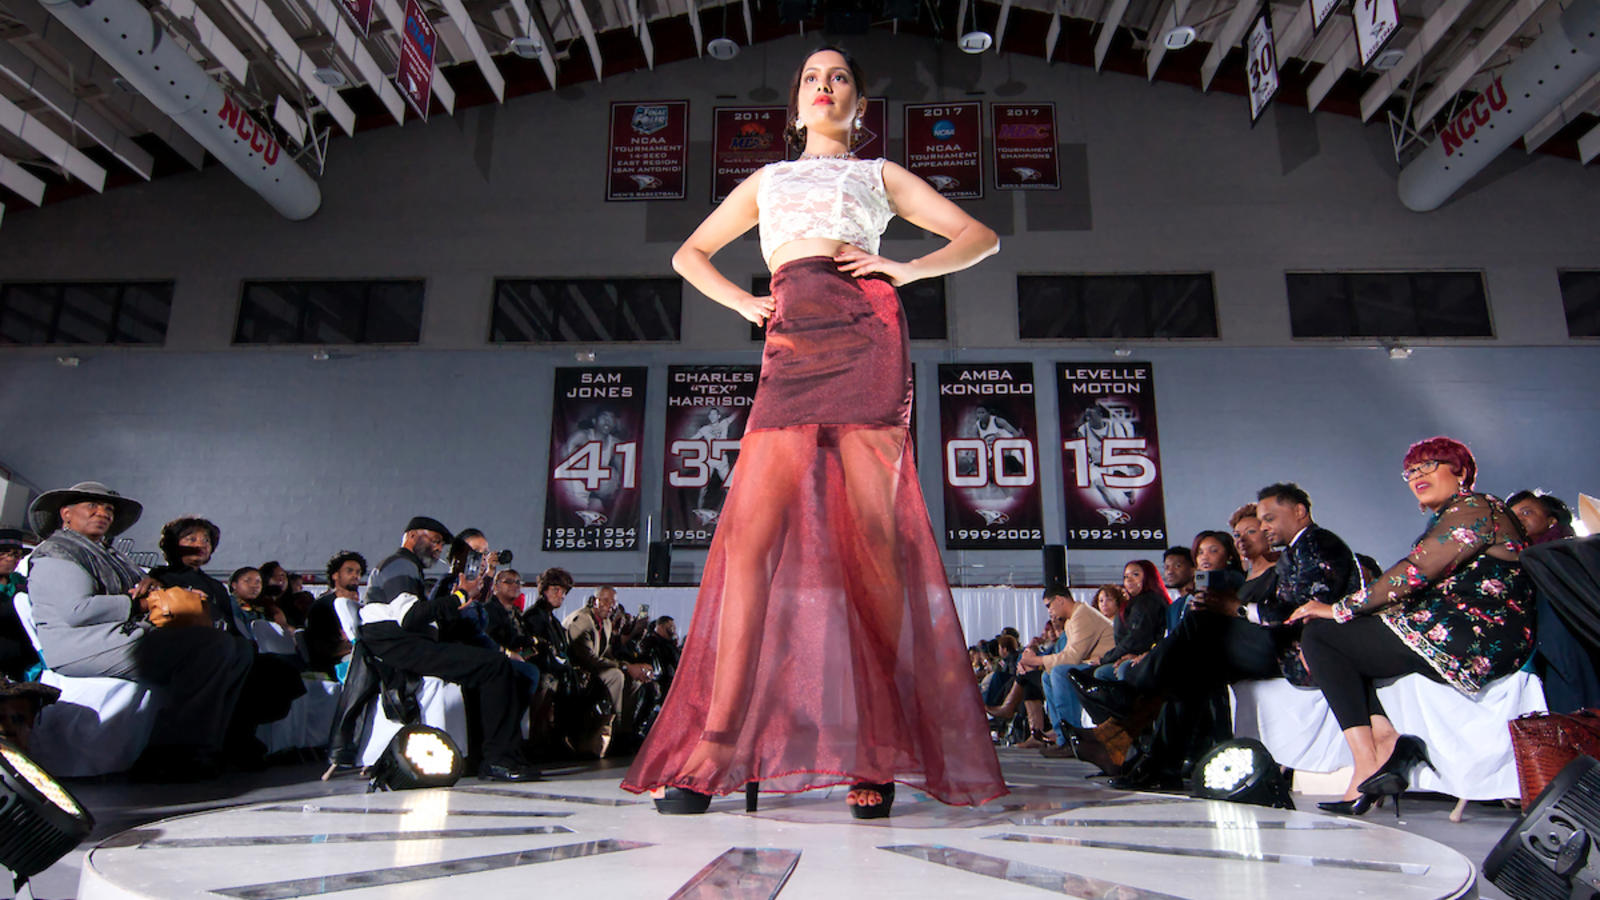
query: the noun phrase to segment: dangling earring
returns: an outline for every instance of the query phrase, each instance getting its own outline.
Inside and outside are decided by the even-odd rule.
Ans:
[[[794,123],[794,127],[796,131],[804,130],[805,127],[801,119],[797,117]]]
[[[860,131],[863,127],[863,119],[859,116],[855,118],[853,125],[853,130]]]

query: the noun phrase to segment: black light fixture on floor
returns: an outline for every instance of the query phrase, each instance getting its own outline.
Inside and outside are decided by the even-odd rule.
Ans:
[[[1568,763],[1510,828],[1483,861],[1485,877],[1510,896],[1534,900],[1592,897],[1600,890],[1600,856],[1595,853],[1595,841],[1600,838],[1600,761],[1581,755]]]
[[[372,778],[367,792],[451,786],[461,778],[463,767],[462,753],[451,737],[444,731],[424,725],[407,725],[398,731],[370,772]]]
[[[16,887],[50,866],[77,846],[92,830],[94,822],[82,805],[53,778],[10,742],[0,738],[0,866],[14,873]]]
[[[1287,783],[1278,765],[1261,742],[1251,738],[1239,738],[1218,745],[1201,757],[1194,767],[1192,796],[1201,799],[1219,800],[1293,810],[1294,806]]]

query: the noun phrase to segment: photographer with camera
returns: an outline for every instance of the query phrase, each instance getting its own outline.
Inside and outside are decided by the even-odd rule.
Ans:
[[[540,776],[521,756],[517,723],[520,713],[515,673],[503,652],[488,647],[440,641],[439,634],[458,630],[462,611],[485,586],[488,560],[481,550],[462,555],[462,567],[441,583],[448,586],[424,600],[423,571],[437,561],[452,539],[449,530],[434,518],[416,517],[407,524],[401,548],[378,566],[360,610],[359,641],[381,662],[407,673],[440,677],[475,692],[482,737],[480,777],[500,781],[534,781]]]

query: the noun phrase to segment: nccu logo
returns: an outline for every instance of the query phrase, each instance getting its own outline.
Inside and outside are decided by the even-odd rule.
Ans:
[[[1496,78],[1487,89],[1476,97],[1450,122],[1438,132],[1446,156],[1452,156],[1464,143],[1472,138],[1478,128],[1488,125],[1494,113],[1506,107],[1508,100],[1506,92],[1500,79]]]
[[[641,105],[635,107],[631,122],[631,126],[636,133],[648,135],[660,131],[668,125],[668,107],[664,105]]]
[[[936,121],[932,127],[932,133],[935,138],[941,140],[949,140],[955,136],[956,130],[954,123],[947,119],[941,119]]]
[[[608,521],[607,516],[600,512],[588,510],[579,510],[575,512],[582,520],[585,527],[592,527],[604,524]]]
[[[237,135],[238,140],[245,142],[253,154],[258,155],[267,166],[274,165],[279,156],[281,147],[268,130],[260,126],[230,95],[224,94],[223,102],[218,111],[219,118]]]
[[[1100,508],[1096,511],[1105,518],[1108,525],[1120,525],[1130,523],[1131,517],[1127,512],[1106,508]]]

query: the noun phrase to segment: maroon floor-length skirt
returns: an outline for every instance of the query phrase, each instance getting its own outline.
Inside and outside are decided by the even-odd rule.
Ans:
[[[858,782],[903,782],[949,804],[977,804],[1006,793],[912,459],[908,436],[912,386],[905,318],[892,285],[881,278],[843,275],[830,257],[809,257],[781,265],[771,282],[777,308],[768,325],[760,382],[702,580],[683,657],[665,706],[621,786],[636,793],[667,785],[723,795],[758,780],[763,791],[786,792]]]

